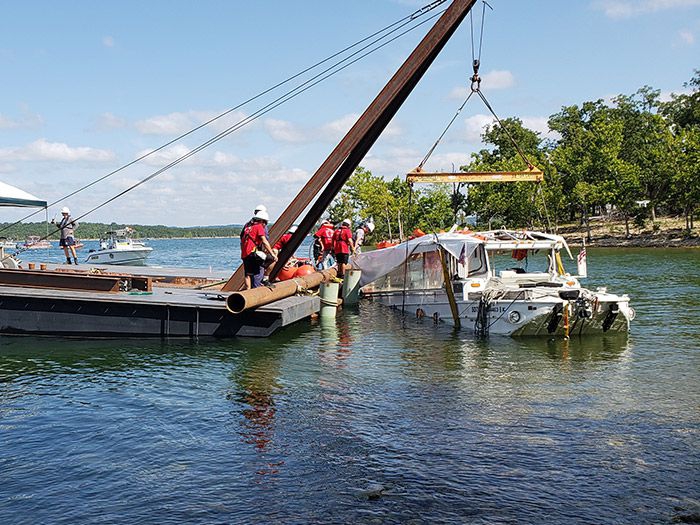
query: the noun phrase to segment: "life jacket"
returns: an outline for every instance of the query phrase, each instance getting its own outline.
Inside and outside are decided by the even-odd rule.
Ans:
[[[250,223],[243,229],[241,243],[241,258],[245,258],[258,249],[262,238],[265,234],[265,229],[263,224],[258,222]]]
[[[319,229],[313,236],[319,239],[323,250],[330,250],[333,248],[334,242],[333,243],[334,231],[330,225],[322,225]]]
[[[349,227],[343,225],[333,232],[333,247],[334,253],[339,254],[339,253],[346,254],[350,253],[349,239],[352,239],[352,233]]]
[[[277,250],[281,250],[284,245],[288,243],[292,236],[292,234],[288,232],[284,234],[283,234],[273,247],[273,248]]]

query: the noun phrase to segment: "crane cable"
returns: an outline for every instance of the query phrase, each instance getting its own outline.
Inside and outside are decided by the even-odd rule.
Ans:
[[[453,117],[418,166],[418,170],[421,170],[445,135],[457,118],[471,97],[476,93],[481,99],[486,107],[490,112],[513,144],[518,154],[531,170],[534,166],[527,157],[508,129],[497,115],[480,88],[481,82],[479,71],[481,60],[485,16],[487,6],[492,10],[494,9],[484,0],[483,1],[482,15],[478,49],[478,54],[475,53],[473,19],[472,13],[470,11],[470,22],[471,44],[473,74],[470,78],[471,83],[470,92]]]
[[[442,14],[442,10],[415,25],[406,29],[385,42],[378,44],[385,36],[380,38],[369,44],[308,80],[269,103],[247,117],[226,129],[175,160],[117,194],[74,219],[75,223],[80,220],[136,188],[149,181],[204,149],[264,115],[279,106],[285,103],[332,76],[347,68],[360,60],[386,46],[399,38],[425,24]],[[9,255],[5,256],[0,262],[17,255],[29,248],[24,247]],[[56,229],[39,239],[44,240],[60,230]],[[342,64],[354,55],[354,59],[344,64]],[[370,48],[376,43],[376,47]]]
[[[265,95],[356,47],[376,37],[374,41],[340,61],[335,63],[332,67],[336,67],[356,54],[373,45],[431,11],[448,0],[435,0],[410,14],[394,22],[358,41],[338,51],[276,84],[268,88],[169,141],[155,149],[140,156],[99,178],[48,204],[46,208],[53,206],[95,185],[158,152],[216,121]],[[6,226],[0,228],[0,234],[41,212],[39,209]],[[327,72],[330,68],[321,73]],[[428,19],[432,19],[435,15]]]

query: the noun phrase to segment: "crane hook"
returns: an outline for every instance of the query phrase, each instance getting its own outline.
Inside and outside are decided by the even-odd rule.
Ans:
[[[471,92],[478,92],[480,89],[480,85],[481,79],[478,73],[480,65],[480,59],[474,59],[473,64],[473,69],[474,73],[472,77],[470,78],[471,82]]]

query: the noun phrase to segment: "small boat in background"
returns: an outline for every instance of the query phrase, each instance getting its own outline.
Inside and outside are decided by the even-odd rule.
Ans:
[[[120,265],[144,265],[147,257],[153,249],[140,240],[133,238],[135,233],[133,229],[128,227],[123,229],[106,232],[100,240],[100,249],[90,251],[85,263]]]
[[[17,248],[24,249],[32,249],[30,250],[39,249],[50,249],[54,247],[49,241],[38,236],[28,236],[25,242],[17,245]]]
[[[0,248],[2,248],[6,250],[14,250],[17,248],[17,244],[18,244],[15,240],[9,239],[5,237],[0,237]]]

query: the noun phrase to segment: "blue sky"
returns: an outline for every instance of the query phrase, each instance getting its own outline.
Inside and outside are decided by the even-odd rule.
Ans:
[[[0,24],[0,179],[51,201],[111,171],[327,56],[428,4],[428,0],[188,1],[2,1]],[[565,105],[632,92],[647,84],[664,93],[680,92],[700,63],[700,0],[489,0],[495,10],[487,12],[482,55],[482,89],[501,117],[518,116],[530,127],[545,134],[547,117]],[[427,31],[428,23],[285,104],[90,216],[85,220],[177,225],[229,224],[246,221],[255,203],[266,203],[274,219],[309,178]],[[416,167],[462,102],[471,72],[471,51],[467,19],[361,164],[375,173],[389,178]],[[114,195],[258,109],[263,104],[254,102],[226,118],[65,202],[78,215]],[[471,100],[433,155],[427,169],[450,169],[466,162],[470,153],[480,148],[479,133],[490,120],[484,107]],[[22,211],[5,209],[0,221],[20,218]],[[479,25],[481,6],[474,12]]]

